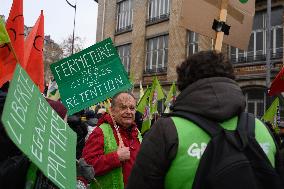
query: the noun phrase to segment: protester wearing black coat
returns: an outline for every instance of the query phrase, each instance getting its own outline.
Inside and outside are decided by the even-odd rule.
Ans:
[[[3,125],[0,118],[0,174],[0,188],[3,189],[19,189],[24,188],[26,179],[26,175],[29,164],[29,162],[28,158],[24,155],[22,153],[7,135]],[[0,116],[1,118],[2,114],[6,97],[7,93],[8,92],[3,92],[3,87],[0,93]]]

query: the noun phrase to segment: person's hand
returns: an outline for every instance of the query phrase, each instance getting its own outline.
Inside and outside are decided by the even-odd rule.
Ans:
[[[87,180],[88,184],[89,183],[94,179],[95,173],[93,168],[94,167],[86,163],[86,161],[82,158],[80,158],[77,164],[77,177],[82,177]]]
[[[119,148],[118,146],[117,153],[120,161],[122,161],[129,160],[130,158],[130,154],[129,147],[125,147],[124,145],[120,143]]]

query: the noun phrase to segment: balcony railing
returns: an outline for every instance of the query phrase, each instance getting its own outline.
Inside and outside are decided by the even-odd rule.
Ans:
[[[144,70],[144,74],[149,74],[162,73],[166,73],[167,71],[167,67],[160,67],[162,68],[148,69]]]
[[[243,55],[243,56],[239,54],[239,56],[240,57],[236,58],[235,57],[230,59],[231,63],[235,64],[242,63],[250,63],[264,61],[266,60],[266,54],[252,55]],[[282,59],[283,57],[283,47],[276,50],[278,51],[275,53],[272,52],[271,55],[270,59],[273,60]]]
[[[146,22],[147,25],[160,22],[161,21],[168,20],[169,18],[169,13],[165,13],[167,14],[163,14],[156,17],[152,17],[147,19]]]
[[[127,25],[129,26],[117,28],[115,32],[115,34],[118,34],[130,31],[132,30],[132,26],[134,25]]]

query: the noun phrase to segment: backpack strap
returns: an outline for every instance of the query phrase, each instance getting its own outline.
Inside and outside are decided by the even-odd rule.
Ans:
[[[238,124],[237,129],[240,135],[241,140],[245,139],[245,142],[250,143],[250,145],[252,145],[256,153],[257,152],[260,158],[260,155],[264,161],[271,163],[268,157],[263,150],[257,141],[255,137],[255,118],[253,114],[244,112],[240,114],[240,119],[239,117],[240,122]],[[245,121],[245,120],[247,120],[246,124]],[[250,139],[248,138],[249,136],[250,138]],[[244,147],[246,146],[244,145],[243,145]],[[269,133],[269,130],[268,131]]]
[[[229,142],[239,150],[243,151],[248,144],[248,137],[249,135],[254,137],[255,136],[254,127],[255,129],[254,116],[251,115],[245,112],[243,112],[239,114],[237,125],[235,132],[227,131],[226,130],[225,135],[228,141]]]
[[[193,122],[207,133],[211,137],[213,137],[220,133],[220,132],[224,130],[218,123],[205,118],[197,114],[190,113],[181,111],[176,111],[168,114],[168,116],[170,116],[174,117],[174,116],[183,118],[189,120]]]
[[[250,113],[242,112],[239,117],[239,119],[237,129],[241,137],[241,139],[246,138],[247,138],[247,136],[252,137],[250,138],[255,138],[255,117],[254,115]],[[269,132],[271,135],[273,139],[273,135],[270,132],[270,131],[267,127],[268,132]],[[274,142],[277,149],[277,145],[275,141]],[[265,123],[264,125],[266,126]],[[246,134],[246,137],[245,136]]]
[[[255,118],[253,114],[244,112],[240,115],[247,114],[247,126],[246,130],[248,131],[249,136],[250,136],[254,138],[255,138]]]

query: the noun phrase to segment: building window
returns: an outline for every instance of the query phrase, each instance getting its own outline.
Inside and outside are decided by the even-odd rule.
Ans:
[[[282,25],[272,26],[271,37],[271,58],[282,58],[283,56],[283,27]]]
[[[129,44],[125,45],[119,46],[117,48],[118,53],[126,71],[129,75],[130,71],[131,57],[131,45]]]
[[[232,62],[236,62],[240,63],[242,62],[246,62],[246,60],[247,52],[237,48],[233,47],[231,47],[231,57],[230,57]]]
[[[250,113],[254,114],[257,118],[261,118],[263,115],[266,108],[266,96],[265,91],[266,90],[258,88],[260,89],[249,89],[244,92],[246,99],[246,105],[247,103],[246,110],[249,114]]]
[[[262,88],[257,88],[253,87],[255,88],[250,88],[246,89],[243,91],[246,99],[246,104],[247,104],[246,108],[246,112],[254,114],[257,118],[261,119],[261,118],[274,101],[276,97],[271,97],[266,94],[266,89]],[[284,109],[284,105],[282,101],[282,100],[279,101],[279,105],[280,115],[284,116],[283,115]],[[283,123],[284,118],[280,116],[280,119],[282,122]]]
[[[255,14],[254,19],[253,30],[250,39],[248,49],[247,51],[243,51],[234,47],[230,47],[230,56],[232,63],[250,62],[257,61],[264,61],[266,58],[266,11],[262,11]],[[283,58],[283,30],[282,21],[283,9],[278,7],[271,10],[271,43],[270,45],[271,49],[270,51],[271,53],[271,59]]]
[[[154,22],[158,20],[164,19],[169,17],[170,4],[170,0],[149,0],[148,3],[148,18],[147,22],[149,23]]]
[[[194,53],[198,52],[198,37],[199,37],[198,33],[196,33],[192,31],[188,31],[187,34],[187,57],[194,54]]]
[[[165,35],[153,38],[152,38],[147,41],[147,45],[146,62],[145,69],[144,73],[157,73],[166,72],[167,68],[168,58],[168,35]]]
[[[117,5],[117,21],[116,32],[121,32],[130,30],[132,27],[133,11],[132,2],[133,4],[132,0],[126,0],[119,2]]]

